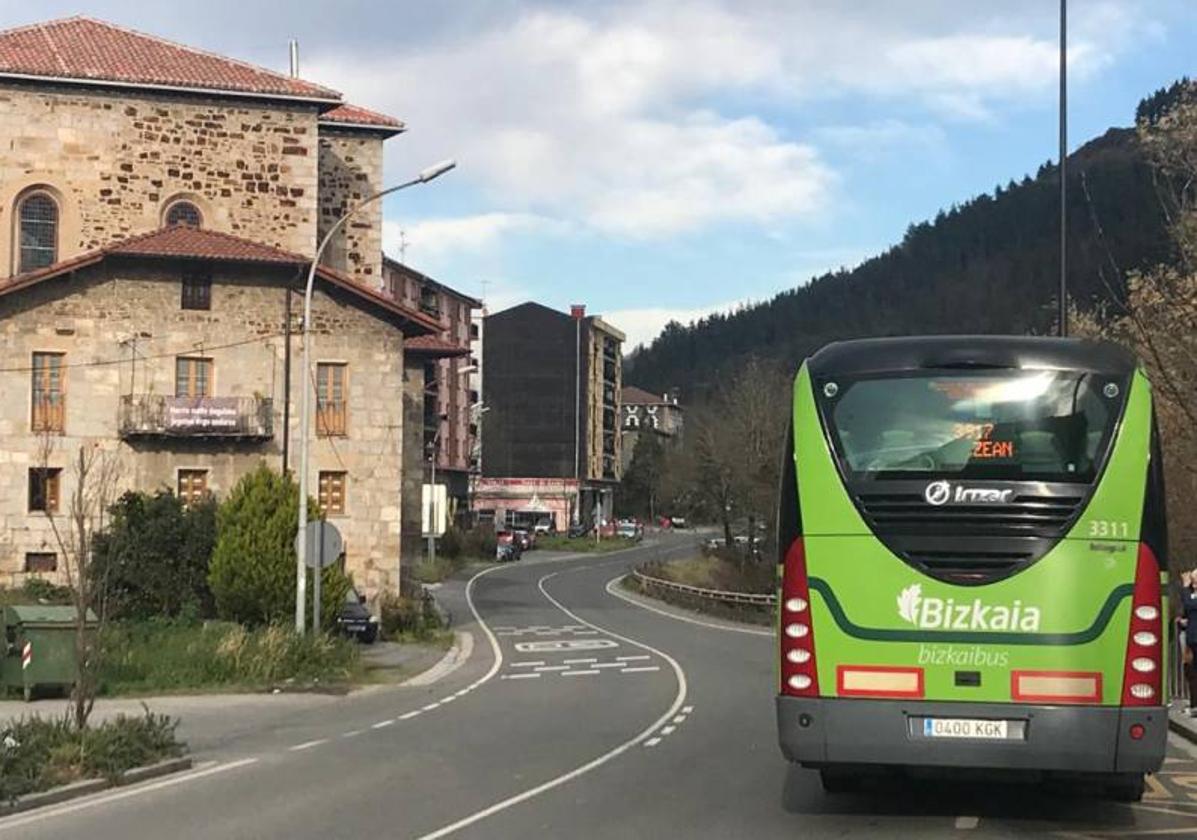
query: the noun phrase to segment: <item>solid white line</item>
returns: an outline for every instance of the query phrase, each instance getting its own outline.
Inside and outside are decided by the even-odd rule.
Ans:
[[[398,720],[402,721],[411,719],[421,714],[423,710],[417,709],[418,710],[411,711],[400,716],[399,716]]]
[[[510,667],[529,667],[542,666],[546,664],[546,662],[542,660],[540,661],[514,662],[510,663]]]
[[[373,729],[381,729],[392,725],[396,722],[395,719],[388,719],[374,724],[370,727]]]
[[[979,821],[979,817],[973,816],[961,816],[956,818],[955,823],[955,828],[969,830],[977,828]]]
[[[608,582],[605,588],[606,592],[611,595],[643,609],[672,619],[718,630],[748,634],[773,638],[775,634],[771,631],[703,621],[643,603],[641,599],[633,597],[611,588],[627,575],[621,575]]]
[[[68,814],[192,781],[208,776],[258,763],[259,758],[247,758],[239,760],[207,767],[194,772],[176,775],[157,781],[133,786],[115,793],[98,795],[93,798],[82,799],[70,804],[38,810],[26,815],[13,817],[6,820],[0,820],[0,833],[45,819]]]
[[[456,692],[454,696],[458,697],[462,697],[466,695],[470,692],[470,688],[464,688]]]
[[[454,701],[457,699],[455,695],[451,695],[439,701],[442,705],[447,704]]]
[[[351,730],[346,732],[341,735],[342,738],[350,738],[358,736],[362,734],[364,730]]]
[[[647,747],[653,747],[660,743],[662,739],[658,737],[645,741],[644,746]]]
[[[678,691],[673,702],[663,715],[638,734],[613,749],[574,769],[527,790],[503,800],[442,828],[422,836],[417,840],[434,840],[446,836],[573,780],[611,761],[635,746],[647,740],[662,725],[675,716],[685,701],[688,689],[684,671],[679,663],[666,653],[647,644],[621,635],[586,621],[572,612],[549,594],[544,586],[545,581],[561,572],[555,572],[541,578],[538,582],[538,588],[547,600],[576,622],[665,659],[672,666],[678,685]],[[584,570],[590,567],[582,567],[576,570]]]
[[[596,675],[601,672],[597,670],[566,670],[559,675],[563,676],[592,675]]]
[[[585,664],[598,662],[596,658],[584,658],[582,659],[568,659],[562,660],[563,663],[568,665],[577,664]]]
[[[542,676],[540,673],[526,673],[521,673],[505,675],[500,679],[509,680],[517,680],[538,678]]]
[[[635,655],[633,656],[619,656],[615,658],[619,661],[633,661],[648,660],[652,658],[650,656],[642,655]]]
[[[506,568],[505,566],[496,566],[483,570],[474,575],[467,583],[465,593],[466,602],[475,620],[482,629],[491,645],[493,656],[493,664],[486,674],[468,686],[469,690],[476,688],[491,680],[499,671],[503,662],[502,651],[495,634],[482,618],[477,609],[472,597],[472,593],[475,582],[483,576]]]
[[[297,752],[305,750],[327,743],[328,739],[318,739],[288,747],[289,751]]]
[[[619,673],[632,673],[655,672],[660,670],[659,666],[650,666],[646,667],[625,668]]]

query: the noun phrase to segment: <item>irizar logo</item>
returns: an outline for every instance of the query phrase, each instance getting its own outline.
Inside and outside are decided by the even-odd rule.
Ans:
[[[923,597],[920,584],[912,584],[901,591],[897,599],[898,612],[901,618],[921,629],[936,630],[993,631],[1015,631],[1033,633],[1040,630],[1041,613],[1038,607],[1024,605],[1020,600],[1016,600],[1010,605],[985,605],[979,597],[970,602],[958,603],[952,598],[944,599],[929,597]]]
[[[924,493],[925,500],[930,504],[936,506],[944,505],[950,501],[954,503],[1005,503],[1010,501],[1013,491],[1009,489],[1002,490],[991,488],[971,488],[952,484],[945,479],[927,484]]]

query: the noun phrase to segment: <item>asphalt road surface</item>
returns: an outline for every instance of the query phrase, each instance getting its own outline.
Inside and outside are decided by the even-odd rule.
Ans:
[[[777,749],[773,712],[773,643],[769,631],[719,622],[623,595],[613,582],[631,566],[652,557],[687,551],[694,540],[676,535],[617,555],[538,560],[536,553],[445,589],[441,593],[475,649],[464,665],[430,685],[380,689],[312,707],[281,708],[276,719],[256,726],[229,726],[235,734],[198,743],[196,770],[1,820],[0,840],[83,837],[93,840],[140,838],[544,838],[932,837],[942,836],[1197,837],[1197,751],[1177,740],[1142,804],[1122,805],[1039,785],[929,780],[900,782],[852,795],[824,795],[816,773],[788,766]]]

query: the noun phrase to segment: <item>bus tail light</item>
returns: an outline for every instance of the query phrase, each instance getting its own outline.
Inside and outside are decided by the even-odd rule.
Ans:
[[[875,697],[920,698],[924,696],[924,670],[920,668],[845,665],[837,667],[837,695],[849,697]]]
[[[1100,703],[1102,698],[1102,674],[1097,672],[1015,670],[1011,674],[1011,697],[1016,701],[1059,703]]]
[[[781,692],[787,696],[815,697],[819,695],[813,629],[811,621],[810,598],[806,570],[804,541],[799,537],[791,543],[784,558],[779,616],[780,627],[779,640],[781,660]]]
[[[1138,553],[1125,658],[1121,704],[1125,706],[1158,706],[1163,704],[1161,682],[1163,647],[1162,643],[1160,573],[1158,563],[1153,551],[1146,543],[1140,543]]]

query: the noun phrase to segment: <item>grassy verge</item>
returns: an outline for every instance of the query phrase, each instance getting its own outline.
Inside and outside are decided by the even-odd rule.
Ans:
[[[561,535],[546,535],[537,538],[537,548],[547,550],[575,553],[604,553],[634,547],[636,543],[627,539],[616,537],[605,538],[598,542],[592,537],[582,537],[572,538]]]
[[[412,574],[415,580],[421,583],[433,583],[442,582],[471,564],[493,562],[494,558],[467,556],[460,556],[453,558],[438,556],[435,563],[430,562],[426,559],[421,560],[412,567]]]
[[[691,557],[665,562],[646,564],[639,569],[645,575],[695,587],[730,592],[773,594],[775,586],[775,570],[764,563],[748,561],[732,557],[713,555]],[[762,624],[772,623],[772,608],[723,602],[667,589],[643,585],[634,577],[630,575],[623,580],[625,588],[653,598],[708,614],[739,621]]]
[[[105,630],[102,691],[110,695],[151,694],[205,690],[258,690],[275,687],[298,689],[347,685],[358,681],[365,674],[356,645],[347,639],[325,636],[297,636],[291,629],[275,626],[249,630],[235,623],[219,622],[196,624],[165,622],[114,624]]]
[[[0,728],[0,800],[10,801],[19,796],[37,792],[84,779],[97,778],[114,779],[128,770],[182,755],[186,746],[176,739],[177,720],[147,712],[141,717],[122,716],[79,732],[67,718],[45,719],[37,717],[23,718]]]

